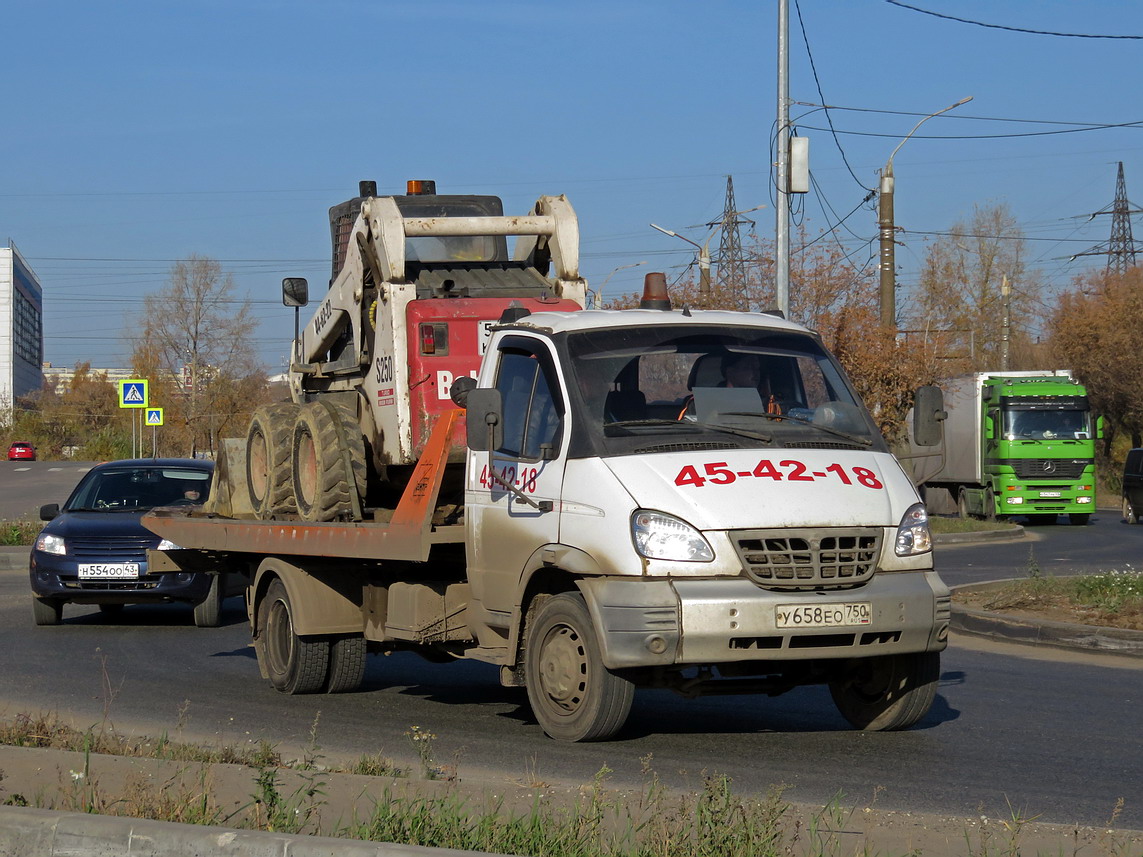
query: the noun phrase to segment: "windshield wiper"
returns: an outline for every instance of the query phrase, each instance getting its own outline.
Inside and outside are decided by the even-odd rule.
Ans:
[[[759,440],[768,443],[772,442],[772,436],[757,432],[714,424],[690,420],[643,419],[645,420],[629,420],[604,423],[603,428],[616,427],[622,428],[631,427],[656,426],[660,427],[671,426],[679,428],[693,428],[709,430]]]
[[[858,436],[836,429],[815,423],[809,420],[785,414],[777,414],[762,412],[721,412],[724,416],[755,416],[777,421],[789,420],[833,435],[863,446],[872,446],[872,440]]]

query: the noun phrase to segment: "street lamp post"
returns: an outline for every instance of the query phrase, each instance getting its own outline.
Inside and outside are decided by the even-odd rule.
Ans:
[[[637,262],[619,266],[612,270],[604,279],[597,290],[594,290],[594,294],[592,300],[592,308],[598,308],[597,305],[603,302],[603,290],[607,283],[614,274],[621,270],[637,267],[648,263],[647,259]]]
[[[879,199],[880,275],[880,320],[882,327],[895,328],[895,236],[893,159],[901,147],[918,129],[927,120],[947,112],[972,100],[972,95],[922,118],[898,144],[889,157],[881,176]]]

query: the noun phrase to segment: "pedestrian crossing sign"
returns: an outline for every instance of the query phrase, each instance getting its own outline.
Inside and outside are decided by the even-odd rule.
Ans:
[[[148,426],[162,426],[164,423],[163,412],[163,408],[148,408],[145,413],[145,424]]]
[[[132,379],[119,381],[119,408],[146,408],[148,404],[148,381],[144,379]]]

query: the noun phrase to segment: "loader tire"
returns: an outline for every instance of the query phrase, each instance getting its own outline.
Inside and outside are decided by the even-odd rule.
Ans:
[[[302,521],[325,522],[337,520],[359,520],[366,487],[366,467],[364,439],[354,417],[344,408],[319,400],[302,406],[294,426],[292,446],[292,478],[297,512]]]
[[[246,448],[246,479],[251,504],[257,519],[266,520],[296,511],[291,470],[291,448],[294,426],[299,408],[295,403],[281,402],[260,407],[253,414],[247,435]]]

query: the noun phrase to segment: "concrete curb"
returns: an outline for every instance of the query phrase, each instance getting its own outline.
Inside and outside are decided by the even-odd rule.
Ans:
[[[1002,530],[990,530],[974,532],[934,534],[933,539],[935,545],[958,545],[988,542],[1017,541],[1026,538],[1026,533],[1024,527],[1019,525],[1015,525],[1011,528]]]
[[[955,631],[975,636],[1023,644],[1044,645],[1065,649],[1143,657],[1143,631],[1137,631],[1043,620],[981,610],[960,605],[953,600],[950,628]],[[1011,579],[955,586],[951,592],[975,592],[997,590],[1011,583]]]
[[[255,857],[383,857],[456,857],[483,853],[387,843],[374,843],[326,837],[272,833],[19,807],[0,806],[0,853],[8,857],[142,857],[235,857],[240,854]]]
[[[0,546],[0,570],[16,570],[21,569],[27,571],[29,567],[31,546]]]

